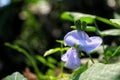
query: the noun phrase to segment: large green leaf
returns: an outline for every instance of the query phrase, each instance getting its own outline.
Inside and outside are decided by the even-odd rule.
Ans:
[[[89,68],[89,69],[82,73],[79,79],[80,80],[120,80],[120,64],[109,64],[95,63],[97,64],[93,64],[92,67]]]
[[[65,20],[68,20],[73,22],[79,19],[82,21],[84,21],[88,24],[94,23],[94,21],[95,19],[102,22],[110,25],[116,28],[120,28],[120,24],[119,26],[120,22],[119,24],[120,19],[118,22],[118,20],[116,21],[111,19],[111,20],[101,17],[93,15],[83,13],[73,12],[64,12],[61,14],[61,18]]]
[[[3,79],[4,80],[27,80],[23,75],[18,72],[14,72],[14,73],[10,75]]]
[[[108,29],[110,30],[105,30],[100,32],[101,35],[106,36],[120,36],[120,29]]]

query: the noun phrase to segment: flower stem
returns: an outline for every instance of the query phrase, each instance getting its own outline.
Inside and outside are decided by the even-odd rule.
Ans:
[[[120,49],[120,45],[114,52],[109,59],[109,61],[111,61],[111,57],[112,59],[117,53]]]
[[[114,52],[112,55],[112,57],[114,57],[120,49],[120,45]]]
[[[88,55],[90,59],[93,64],[95,63],[91,55],[89,53]]]
[[[61,62],[61,66],[60,75],[62,78],[63,74],[64,66],[63,62]],[[60,53],[62,57],[63,54],[63,44],[61,42],[61,48]]]

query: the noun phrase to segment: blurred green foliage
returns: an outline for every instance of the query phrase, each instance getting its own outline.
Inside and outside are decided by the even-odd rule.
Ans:
[[[76,27],[74,24],[75,21],[79,19],[79,20],[84,21],[87,23],[85,30],[87,32],[91,32],[90,36],[96,34],[102,36],[104,40],[104,44],[108,45],[109,47],[105,51],[105,55],[107,55],[109,60],[110,57],[111,59],[111,54],[114,53],[116,54],[113,56],[119,55],[119,50],[117,51],[115,50],[119,48],[118,45],[120,45],[120,33],[119,27],[120,29],[120,23],[119,25],[120,19],[116,19],[120,17],[120,0],[67,0],[11,0],[10,4],[6,5],[7,6],[0,7],[0,60],[0,65],[3,67],[0,67],[0,78],[4,77],[9,74],[16,71],[23,71],[26,66],[28,66],[39,76],[40,73],[40,78],[52,80],[57,78],[55,77],[59,75],[60,71],[58,71],[56,74],[55,70],[57,69],[59,70],[59,66],[63,65],[63,64],[60,60],[60,54],[61,54],[69,48],[63,46],[63,41],[60,41],[66,33],[72,29],[75,29]],[[115,5],[109,4],[111,3],[107,1],[113,1],[112,3],[116,2],[115,3]],[[74,75],[78,76],[73,73],[73,76],[75,79]],[[117,59],[113,58],[113,61]],[[78,70],[78,71],[82,69],[82,67]],[[99,54],[97,55],[104,56],[100,54]],[[63,75],[70,76],[66,74],[65,74]],[[57,47],[57,46],[61,46],[62,47]],[[60,40],[56,42],[56,40]],[[86,69],[84,66],[83,69],[85,68]],[[14,68],[14,70],[11,69]],[[62,44],[57,44],[60,43]],[[53,54],[56,53],[58,54]],[[42,57],[45,56],[47,57]]]

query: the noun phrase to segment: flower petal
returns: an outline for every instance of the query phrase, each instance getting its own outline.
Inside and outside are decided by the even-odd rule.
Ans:
[[[92,37],[91,37],[83,42],[82,44],[85,44],[82,46],[85,46],[81,49],[87,53],[91,53],[92,51],[100,46],[102,42],[102,39],[100,37],[96,36]],[[80,44],[79,46],[81,47]]]
[[[61,57],[61,61],[62,60],[65,62],[65,66],[71,69],[75,69],[79,67],[80,65],[80,58],[78,57],[78,53],[76,49],[72,48],[71,48]]]
[[[64,40],[65,45],[71,46],[72,47],[76,44],[80,45],[82,42],[80,41],[83,41],[87,39],[88,38],[89,38],[87,34],[83,31],[79,30],[74,30],[70,32],[65,35]]]
[[[70,32],[65,35],[64,40],[65,45],[67,45],[73,47],[74,47],[75,43],[76,44],[78,45],[80,50],[82,50],[87,53],[90,53],[95,49],[101,45],[102,41],[103,40],[99,37],[98,36],[90,37],[83,31],[79,30],[74,30]]]

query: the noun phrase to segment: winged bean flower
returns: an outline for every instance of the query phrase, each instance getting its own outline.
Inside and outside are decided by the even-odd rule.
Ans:
[[[65,62],[65,66],[71,69],[75,69],[79,67],[80,65],[80,58],[78,57],[78,53],[76,49],[74,48],[70,48],[63,56],[62,54],[61,60]]]
[[[95,49],[101,45],[102,41],[102,39],[98,36],[89,37],[84,31],[78,30],[74,30],[70,32],[69,32],[65,35],[64,40],[65,45],[67,45],[71,47],[73,47],[77,44],[79,49],[87,53],[88,55],[90,53]]]

